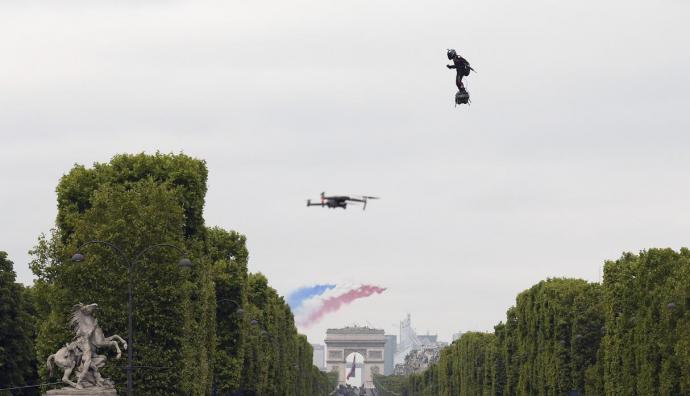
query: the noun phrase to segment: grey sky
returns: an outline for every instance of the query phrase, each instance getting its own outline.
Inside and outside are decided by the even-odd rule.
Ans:
[[[690,234],[689,135],[690,85],[690,2],[677,0],[534,1],[277,1],[21,2],[0,4],[0,173],[0,250],[8,251],[22,282],[31,283],[27,250],[53,225],[56,209],[54,189],[60,176],[75,163],[107,162],[116,152],[182,152],[207,160],[210,173],[205,217],[208,224],[237,230],[248,235],[252,271],[263,271],[281,294],[312,283],[368,282],[389,287],[385,294],[357,302],[306,331],[311,342],[321,342],[326,328],[360,323],[397,331],[397,321],[410,311],[416,330],[438,332],[445,339],[458,330],[489,330],[503,318],[518,292],[547,277],[563,275],[597,280],[602,262],[645,247],[684,247]],[[454,74],[445,68],[445,48],[454,47],[478,70],[466,82],[473,100],[471,107],[453,108]],[[303,201],[322,192],[381,195],[366,211],[306,209]]]

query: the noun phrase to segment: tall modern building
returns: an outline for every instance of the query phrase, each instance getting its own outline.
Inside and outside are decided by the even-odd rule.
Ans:
[[[436,335],[432,335],[426,334],[428,335],[417,335],[417,339],[421,342],[422,345],[427,345],[439,343],[437,339],[439,337]]]
[[[417,335],[412,326],[409,312],[404,320],[400,321],[400,339],[395,356],[395,364],[403,364],[406,356],[414,351],[421,351],[425,349],[437,349],[439,350],[448,343],[438,341],[438,336],[429,334],[425,335]]]
[[[392,375],[394,371],[394,364],[395,354],[397,350],[397,335],[385,335],[386,341],[384,348],[384,375]]]
[[[313,363],[320,371],[325,371],[325,346],[321,344],[311,344],[313,349]]]

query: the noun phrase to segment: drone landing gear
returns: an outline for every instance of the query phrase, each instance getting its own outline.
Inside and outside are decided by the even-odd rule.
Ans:
[[[469,102],[469,94],[466,90],[466,89],[462,88],[456,93],[455,98],[455,103],[456,107],[457,105],[468,104]]]

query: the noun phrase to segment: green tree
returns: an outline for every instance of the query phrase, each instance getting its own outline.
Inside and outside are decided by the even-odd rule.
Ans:
[[[36,297],[36,315],[40,320],[36,349],[42,360],[72,337],[64,323],[70,310],[76,302],[96,302],[100,305],[99,323],[107,334],[118,333],[124,337],[127,329],[127,263],[106,246],[94,243],[85,249],[86,261],[75,264],[68,259],[82,243],[95,239],[111,242],[123,248],[124,255],[129,258],[151,245],[162,242],[174,244],[188,253],[195,265],[189,270],[177,268],[179,253],[173,250],[155,249],[148,252],[133,267],[135,358],[135,387],[138,392],[149,395],[189,394],[206,395],[214,390],[223,396],[238,391],[259,395],[324,395],[333,384],[331,378],[315,369],[311,362],[312,347],[297,332],[291,310],[261,274],[248,274],[246,238],[236,232],[206,227],[202,216],[207,174],[204,162],[182,155],[116,155],[111,162],[87,168],[77,164],[57,186],[58,212],[56,227],[49,236],[41,236],[33,252],[31,267],[37,278],[33,292]],[[125,382],[124,363],[104,367],[105,374],[120,384]]]
[[[33,339],[35,334],[34,317],[35,313],[32,304],[30,290],[17,283],[12,261],[8,260],[6,252],[0,250],[0,388],[19,387],[36,384],[38,380],[36,369],[36,361],[33,346]],[[36,388],[27,388],[22,390],[14,390],[11,394],[16,395],[31,395],[38,394]],[[10,393],[0,391],[0,394],[9,395]]]
[[[494,334],[468,333],[443,351],[439,362],[422,373],[408,376],[403,387],[403,395],[495,395],[499,396],[528,395],[564,395],[571,391],[589,395],[624,396],[679,395],[690,394],[690,250],[683,248],[678,252],[668,249],[651,249],[637,254],[625,253],[619,260],[606,262],[603,285],[575,279],[550,279],[539,283],[518,295],[515,306],[508,309],[505,321],[494,327]]]
[[[407,377],[400,375],[390,375],[386,376],[378,374],[374,376],[374,382],[377,390],[381,396],[389,396],[402,395],[406,385],[407,381]]]
[[[178,202],[184,213],[183,234],[187,237],[196,237],[204,232],[203,208],[207,189],[206,185],[208,174],[205,162],[182,154],[177,155],[157,153],[153,155],[139,154],[121,154],[114,156],[109,163],[95,163],[91,169],[78,164],[66,175],[62,178],[57,188],[58,212],[56,223],[66,241],[71,236],[82,214],[93,205],[92,196],[103,184],[115,184],[127,187],[138,183],[143,180],[149,180],[159,185],[165,185],[176,192]]]
[[[209,262],[203,255],[203,218],[190,223],[189,213],[196,213],[194,206],[203,206],[191,198],[198,195],[203,199],[204,188],[187,180],[205,180],[206,172],[202,162],[183,156],[150,156],[116,156],[111,164],[97,164],[92,170],[77,166],[63,178],[58,186],[58,228],[50,240],[42,239],[34,252],[35,259],[32,267],[37,276],[37,295],[42,298],[39,305],[48,307],[43,314],[44,322],[39,331],[37,350],[42,361],[71,337],[64,323],[72,306],[78,302],[97,302],[100,308],[99,323],[107,334],[118,333],[125,337],[127,330],[127,263],[104,245],[91,245],[85,250],[86,260],[79,264],[68,260],[79,245],[92,239],[105,240],[122,247],[124,254],[128,259],[152,244],[163,242],[175,244],[188,252],[195,264],[191,270],[181,270],[177,266],[180,254],[175,250],[153,249],[134,264],[132,273],[134,302],[133,318],[135,342],[134,375],[137,390],[144,393],[165,395],[181,391],[194,394],[206,394],[210,392],[213,344],[215,329],[212,308],[215,297]],[[119,383],[125,382],[124,364],[105,366],[105,373]],[[190,187],[202,190],[191,192]]]
[[[422,373],[409,376],[403,394],[416,395],[480,396],[499,395],[526,395],[560,396],[574,390],[582,393],[586,389],[596,389],[598,379],[596,375],[603,320],[602,294],[600,285],[576,279],[551,279],[541,282],[518,295],[515,306],[507,311],[506,322],[496,326],[494,334],[469,332],[442,351],[438,363],[432,365]]]
[[[490,360],[492,348],[496,341],[494,334],[469,332],[462,335],[460,339],[455,342],[451,351],[455,357],[453,366],[458,374],[457,386],[447,392],[448,395],[461,394],[491,395],[491,385],[493,378],[490,374],[494,362]]]
[[[229,232],[217,227],[208,229],[207,236],[207,253],[213,264],[213,276],[215,284],[216,304],[216,335],[214,361],[214,382],[216,391],[221,395],[231,393],[240,389],[242,368],[245,355],[245,346],[249,329],[243,307],[247,306],[248,273],[247,268],[248,252],[246,246],[246,237],[235,232]]]
[[[248,304],[245,310],[246,318],[250,323],[246,339],[244,355],[245,356],[240,389],[249,394],[291,396],[311,395],[318,396],[330,393],[335,385],[335,379],[313,367],[312,358],[313,351],[305,336],[298,334],[290,308],[281,296],[269,286],[267,278],[261,274],[250,274],[248,278]]]
[[[572,390],[584,392],[585,387],[584,380],[586,370],[596,362],[596,354],[600,343],[603,318],[601,291],[599,285],[576,279],[550,279],[541,282],[518,296],[515,313],[517,322],[516,326],[508,336],[514,339],[517,346],[515,353],[518,357],[516,370],[518,374],[516,393],[520,395],[562,395]]]
[[[604,269],[605,312],[606,316],[605,335],[603,345],[605,395],[673,395],[690,394],[690,251],[684,247],[679,253],[669,249],[650,249],[637,255],[626,253],[619,260],[607,262]]]

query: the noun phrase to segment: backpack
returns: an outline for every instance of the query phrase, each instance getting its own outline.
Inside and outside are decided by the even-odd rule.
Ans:
[[[471,69],[471,68],[468,62],[465,62],[464,65],[463,75],[465,76],[469,76]]]

